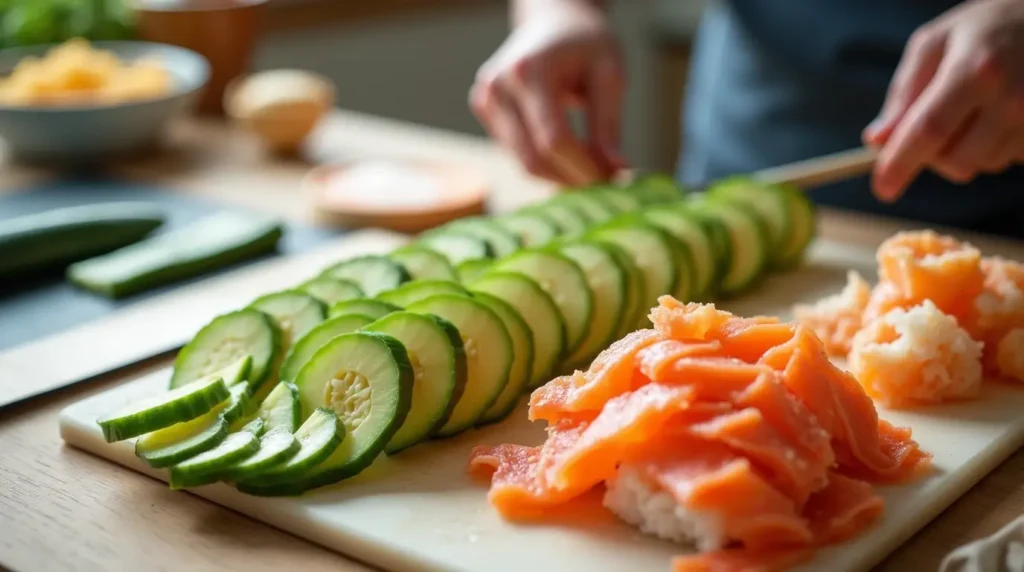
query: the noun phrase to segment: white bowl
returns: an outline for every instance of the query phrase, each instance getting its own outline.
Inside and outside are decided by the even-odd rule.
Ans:
[[[0,104],[0,138],[6,143],[9,153],[17,159],[35,162],[91,162],[129,153],[152,145],[159,139],[165,126],[175,116],[191,109],[209,78],[210,70],[208,61],[198,53],[172,45],[135,41],[92,42],[94,48],[111,51],[124,61],[133,61],[142,58],[159,61],[171,73],[174,84],[169,94],[158,98],[115,104],[81,104],[62,106],[17,106]],[[40,45],[0,50],[0,76],[8,76],[24,56],[41,56],[56,45]]]

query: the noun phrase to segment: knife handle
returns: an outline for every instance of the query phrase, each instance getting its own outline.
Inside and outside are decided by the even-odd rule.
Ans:
[[[862,147],[766,169],[753,173],[752,179],[774,184],[789,184],[806,189],[844,180],[869,173],[873,168],[878,151],[870,147]]]

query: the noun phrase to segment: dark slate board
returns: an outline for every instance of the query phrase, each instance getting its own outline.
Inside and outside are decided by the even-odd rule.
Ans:
[[[121,300],[114,301],[76,288],[64,279],[62,273],[43,277],[11,287],[0,287],[0,351],[71,328],[145,299],[214,275],[278,256],[306,251],[339,235],[339,230],[291,224],[287,224],[276,254],[270,254],[191,279],[182,281]],[[166,223],[155,232],[162,232],[223,210],[244,210],[199,197],[180,194],[146,184],[105,179],[76,179],[37,186],[22,192],[0,195],[0,220],[56,208],[92,203],[127,201],[141,201],[155,204],[165,212]]]

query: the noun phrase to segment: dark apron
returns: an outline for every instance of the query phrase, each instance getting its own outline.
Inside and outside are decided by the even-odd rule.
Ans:
[[[724,176],[752,171],[860,146],[862,130],[881,110],[889,81],[899,61],[906,40],[915,29],[957,3],[946,0],[734,0],[709,6],[697,36],[684,115],[684,138],[678,177],[685,185],[698,186]],[[913,219],[931,223],[1024,238],[1024,168],[1018,167],[994,176],[983,176],[966,185],[955,185],[928,171],[915,180],[905,196],[893,205],[880,203],[870,194],[868,178],[857,178],[810,192],[818,204]]]

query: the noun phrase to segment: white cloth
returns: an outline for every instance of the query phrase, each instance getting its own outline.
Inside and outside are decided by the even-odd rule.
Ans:
[[[1024,516],[1021,516],[992,535],[961,546],[947,555],[940,566],[940,572],[1024,572]]]

